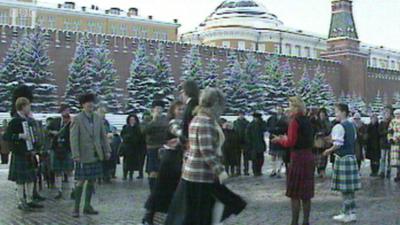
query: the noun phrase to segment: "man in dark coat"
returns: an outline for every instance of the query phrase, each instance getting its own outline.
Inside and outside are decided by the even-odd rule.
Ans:
[[[270,139],[271,141],[274,136],[278,136],[283,135],[287,132],[288,126],[288,120],[286,116],[284,115],[284,111],[282,107],[278,106],[277,106],[275,111],[272,116],[268,119],[267,124],[267,128],[271,138]],[[283,163],[282,158],[286,152],[284,148],[280,145],[270,142],[269,149],[269,154],[271,155],[272,159],[272,171],[270,176],[273,177],[277,176],[278,178],[280,177],[281,167]]]
[[[239,139],[240,146],[240,150],[239,163],[237,170],[237,174],[240,175],[241,173],[241,164],[242,158],[243,156],[244,174],[244,175],[248,176],[249,174],[249,166],[250,156],[248,151],[248,147],[246,141],[246,129],[249,123],[246,119],[244,113],[239,111],[238,118],[234,123],[234,129],[236,132]]]
[[[380,145],[379,140],[380,142],[379,131],[379,125],[378,118],[374,113],[370,118],[370,124],[368,124],[367,133],[366,159],[367,158],[371,160],[371,176],[375,177],[378,176],[379,167],[380,159]]]
[[[267,130],[266,122],[262,118],[262,114],[257,112],[253,113],[253,120],[248,126],[246,130],[246,137],[248,145],[252,158],[252,167],[254,176],[262,176],[262,167],[264,163],[264,153],[266,149],[266,144],[264,134]]]
[[[199,97],[200,91],[198,86],[195,81],[191,80],[186,80],[188,81],[184,81],[182,88],[183,88],[183,99],[186,104],[186,106],[183,117],[183,137],[188,138],[188,131],[189,125],[194,116],[193,113],[194,110],[197,106],[199,102]]]
[[[393,111],[391,107],[385,107],[384,112],[384,116],[383,120],[379,123],[379,127],[380,147],[381,151],[380,172],[380,176],[381,178],[385,178],[385,176],[390,179],[391,175],[390,157],[391,145],[387,137],[388,136],[389,126],[392,119]]]
[[[240,156],[241,152],[240,145],[240,140],[237,133],[233,128],[233,124],[230,122],[225,122],[222,127],[225,137],[225,141],[222,147],[225,169],[228,174],[228,175],[233,176],[238,175],[237,170],[238,172],[237,168],[240,164]]]

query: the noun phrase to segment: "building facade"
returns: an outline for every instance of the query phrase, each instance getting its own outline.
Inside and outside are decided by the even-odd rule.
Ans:
[[[133,7],[126,11],[116,7],[105,10],[99,9],[99,7],[94,5],[77,7],[76,3],[72,2],[66,2],[53,5],[35,0],[0,0],[0,24],[4,25],[24,27],[32,27],[39,26],[51,30],[80,31],[98,34],[108,34],[112,35],[136,37],[151,39],[166,40],[176,41],[177,39],[179,25],[177,20],[169,22],[158,21],[153,19],[153,15],[146,18],[139,16],[138,9]]]
[[[224,0],[194,31],[182,34],[180,38],[184,42],[229,48],[240,49],[245,49],[255,51],[276,53],[291,56],[314,58],[321,58],[321,53],[327,50],[329,37],[325,35],[320,35],[298,29],[288,27],[274,14],[270,12],[260,1],[248,0]],[[400,51],[393,50],[382,46],[377,46],[361,43],[360,50],[364,53],[368,55],[368,64],[373,67],[396,70],[400,70]],[[344,19],[339,14],[333,13],[332,20],[333,24],[340,24]],[[340,27],[331,27],[331,32],[338,36],[343,32]],[[353,19],[353,26],[355,28],[355,23]],[[353,30],[355,35],[357,30]]]

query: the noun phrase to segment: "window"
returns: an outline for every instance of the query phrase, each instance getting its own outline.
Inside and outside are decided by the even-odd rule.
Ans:
[[[245,50],[246,47],[246,43],[243,41],[238,41],[238,49],[241,50]]]
[[[64,29],[66,30],[70,30],[75,31],[80,30],[80,22],[79,20],[69,19],[65,19],[64,22]]]
[[[29,22],[31,17],[31,13],[30,10],[26,9],[19,9],[18,11],[18,15],[16,19],[17,19],[17,25],[22,26],[30,26]]]
[[[295,55],[297,56],[301,56],[301,46],[297,45],[295,47]]]
[[[119,28],[119,33],[120,35],[127,36],[128,34],[127,25],[125,24],[121,24]]]
[[[276,43],[275,45],[274,43],[274,52],[278,54],[280,54],[280,44]]]
[[[309,58],[311,57],[311,51],[309,47],[305,47],[305,56]]]
[[[377,65],[377,60],[374,56],[372,59],[371,65],[372,67],[376,67]]]
[[[258,47],[258,51],[260,51],[265,52],[266,50],[266,45],[264,44],[259,44]]]
[[[48,28],[56,28],[56,20],[55,16],[48,16]]]
[[[286,52],[287,55],[291,55],[292,53],[291,45],[290,44],[286,44],[285,46]]]
[[[8,12],[4,11],[0,11],[0,24],[9,24],[9,17]]]
[[[222,47],[226,48],[230,48],[230,42],[228,41],[223,41],[222,43]]]
[[[394,59],[393,61],[392,59],[390,67],[391,69],[395,69],[396,67]]]
[[[117,25],[113,24],[111,26],[111,34],[115,35],[118,34],[118,29]]]

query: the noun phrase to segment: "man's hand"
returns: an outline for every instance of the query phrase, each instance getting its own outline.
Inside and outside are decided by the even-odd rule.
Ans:
[[[228,174],[224,171],[218,175],[219,182],[222,184],[225,184],[229,177]]]
[[[18,135],[19,139],[26,140],[30,139],[29,138],[26,134],[22,133],[21,133]]]

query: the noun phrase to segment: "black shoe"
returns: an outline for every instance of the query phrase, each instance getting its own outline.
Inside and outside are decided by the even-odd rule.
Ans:
[[[143,179],[143,175],[139,175],[136,179]]]
[[[44,208],[44,206],[36,203],[34,202],[29,202],[31,203],[27,203],[27,206],[33,209],[39,209]]]
[[[244,173],[245,176],[249,176],[250,174],[247,172]]]
[[[75,192],[73,188],[70,195],[70,199],[73,200],[75,199]]]
[[[394,180],[396,183],[399,182],[400,182],[400,177],[395,177]]]
[[[278,174],[275,172],[274,172],[270,174],[270,177],[274,177]]]
[[[72,213],[72,217],[76,218],[80,217],[80,215],[79,210],[74,210]]]
[[[391,177],[391,173],[389,171],[386,176],[386,178],[390,179]]]
[[[63,198],[61,190],[60,192],[59,190],[57,194],[54,198],[55,200],[59,200]]]
[[[18,209],[24,212],[32,212],[32,208],[29,207],[26,202],[23,202],[18,205]]]
[[[83,212],[84,214],[89,215],[98,215],[99,213],[99,212],[95,210],[91,207],[89,207],[83,210]]]
[[[385,174],[383,172],[381,173],[380,173],[379,177],[380,175],[380,178],[384,179],[385,178]]]
[[[34,194],[36,195],[33,195],[33,200],[41,202],[41,201],[45,201],[47,199],[43,197],[38,194]]]

